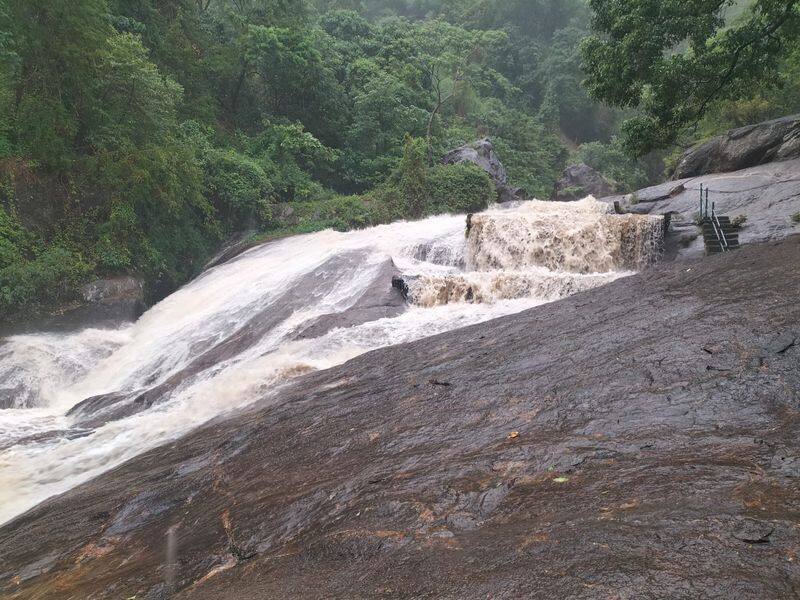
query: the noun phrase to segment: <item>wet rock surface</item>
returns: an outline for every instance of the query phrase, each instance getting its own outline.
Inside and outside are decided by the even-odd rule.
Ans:
[[[623,211],[638,214],[671,214],[671,238],[667,239],[667,258],[700,256],[705,252],[700,228],[695,223],[700,211],[700,185],[709,190],[709,206],[715,202],[717,214],[730,216],[732,220],[742,215],[747,218],[739,233],[740,244],[759,243],[783,238],[800,232],[800,224],[793,220],[793,215],[800,213],[800,158],[767,164],[730,173],[719,173],[668,182],[624,196],[611,196],[601,200],[618,204]]]
[[[712,173],[729,172],[777,161],[800,157],[800,115],[793,115],[731,130],[687,151],[681,158],[675,172],[675,179],[691,177]]]
[[[799,544],[800,486],[796,457],[800,456],[800,347],[795,343],[800,315],[800,236],[699,261],[664,264],[635,276],[518,315],[363,355],[337,368],[308,375],[264,403],[213,422],[179,440],[145,454],[69,492],[49,500],[0,528],[0,595],[4,598],[490,598],[731,598],[774,599],[795,597],[800,586]]]
[[[235,258],[258,244],[255,240],[257,230],[247,230],[238,233],[230,237],[222,246],[218,251],[205,265],[206,270],[219,266]]]
[[[81,298],[70,304],[63,305],[47,314],[37,316],[35,321],[25,321],[7,324],[0,323],[0,337],[43,331],[71,331],[89,327],[114,327],[134,321],[144,312],[145,304],[144,281],[131,275],[106,279],[96,280],[85,285],[79,290]]]

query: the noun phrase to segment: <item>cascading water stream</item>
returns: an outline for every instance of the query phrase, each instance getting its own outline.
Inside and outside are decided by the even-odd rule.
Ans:
[[[606,205],[589,199],[571,204],[532,202],[510,209],[496,208],[473,217],[467,238],[464,234],[465,216],[439,216],[417,222],[402,222],[348,233],[324,232],[294,237],[261,246],[207,272],[148,311],[137,323],[114,330],[89,329],[69,334],[38,334],[12,337],[0,342],[0,469],[0,524],[50,496],[64,491],[147,450],[174,439],[214,417],[258,400],[267,403],[283,384],[310,371],[333,367],[369,350],[410,341],[512,313],[605,283],[638,269],[657,256],[662,224],[660,218],[611,215]],[[408,305],[392,291],[391,277],[400,276],[407,284]]]

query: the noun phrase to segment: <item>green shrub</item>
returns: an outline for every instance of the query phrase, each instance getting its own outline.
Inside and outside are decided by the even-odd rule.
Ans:
[[[480,212],[496,199],[497,192],[489,176],[478,167],[472,164],[460,164],[448,166],[438,166],[431,169],[428,174],[428,200],[426,210],[426,214],[434,214],[446,212],[458,213]]]
[[[748,219],[747,216],[742,214],[735,217],[731,222],[732,227],[738,229],[744,226]]]
[[[304,202],[293,202],[286,205],[291,210],[291,215],[277,230],[281,231],[301,233],[331,229],[343,231],[371,226],[383,222],[372,210],[369,202],[362,197],[356,196],[344,196],[333,195],[316,200]]]
[[[800,224],[800,212],[799,212],[792,215],[791,220],[795,223],[796,223]]]
[[[231,227],[235,228],[258,222],[266,222],[271,216],[272,185],[264,169],[254,160],[234,150],[211,149],[205,154],[204,161],[205,183],[205,195],[217,210],[219,217]]]
[[[9,320],[17,315],[32,313],[45,306],[74,299],[79,285],[85,281],[92,268],[76,253],[60,247],[51,246],[33,260],[18,260],[0,269],[0,320]]]
[[[22,260],[22,249],[25,243],[25,235],[24,231],[13,213],[6,210],[0,205],[0,269],[7,267]]]
[[[487,174],[473,164],[427,167],[424,163],[424,147],[414,142],[407,142],[405,158],[384,184],[363,196],[345,196],[328,193],[309,201],[296,201],[277,205],[271,225],[258,239],[267,239],[279,235],[294,233],[304,233],[329,229],[344,231],[377,225],[404,218],[418,218],[441,213],[463,213],[484,210],[496,197],[496,191]]]

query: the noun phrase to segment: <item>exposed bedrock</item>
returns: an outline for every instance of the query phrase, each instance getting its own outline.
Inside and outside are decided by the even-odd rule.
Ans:
[[[97,280],[80,287],[79,296],[74,302],[63,305],[49,313],[37,315],[35,319],[9,324],[0,324],[0,338],[9,335],[41,331],[71,331],[89,327],[108,327],[134,321],[141,315],[145,308],[144,280],[131,276],[119,277]]]
[[[235,258],[250,249],[260,244],[255,240],[255,236],[258,232],[252,229],[239,232],[229,237],[212,258],[205,264],[205,269],[210,269],[225,263]]]
[[[793,115],[735,129],[688,150],[681,158],[674,175],[675,179],[691,177],[712,173],[729,172],[777,161],[800,157],[800,115]]]
[[[513,316],[361,356],[341,366],[301,377],[275,400],[211,423],[173,443],[147,453],[32,510],[0,528],[0,595],[4,598],[372,598],[700,598],[781,599],[795,596],[800,582],[796,525],[800,517],[800,442],[797,431],[800,408],[800,236],[699,261],[662,264],[637,275]]]

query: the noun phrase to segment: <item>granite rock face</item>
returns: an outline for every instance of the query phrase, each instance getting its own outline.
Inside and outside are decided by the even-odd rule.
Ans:
[[[800,584],[796,526],[800,516],[797,417],[800,412],[800,303],[800,236],[698,261],[667,263],[597,289],[498,320],[363,355],[339,367],[307,375],[261,403],[218,420],[46,502],[0,527],[0,597],[11,599],[118,598],[239,599],[284,598],[692,598],[776,599],[793,597]]]
[[[118,277],[92,281],[79,289],[79,298],[73,302],[58,307],[47,313],[37,315],[34,319],[0,325],[0,338],[10,335],[43,331],[69,331],[89,327],[113,327],[134,321],[143,313],[146,306],[144,280],[131,276]]]
[[[81,288],[80,293],[83,300],[88,303],[99,303],[108,304],[126,301],[143,301],[144,295],[144,285],[141,280],[131,276],[124,276],[122,277],[98,280],[85,285]]]
[[[735,171],[772,162],[800,157],[800,115],[793,115],[732,130],[705,143],[688,150],[682,157],[674,175],[674,179],[679,179],[714,173]]]

